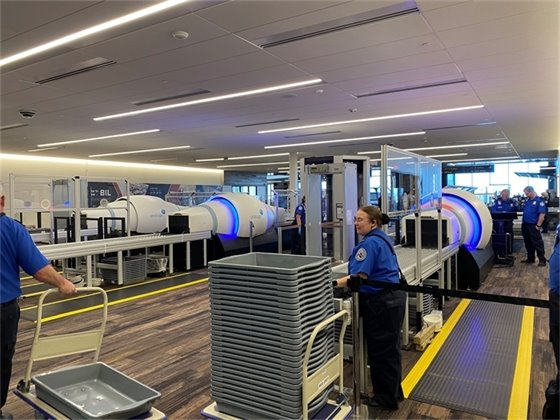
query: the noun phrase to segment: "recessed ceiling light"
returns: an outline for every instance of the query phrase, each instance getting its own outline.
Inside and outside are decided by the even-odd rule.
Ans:
[[[219,161],[223,161],[226,159],[224,158],[207,158],[203,159],[195,159],[195,162],[206,162]]]
[[[286,152],[284,153],[269,154],[261,155],[244,156],[236,157],[230,157],[227,159],[231,161],[234,160],[254,159],[256,158],[267,158],[271,157],[286,156],[290,153]]]
[[[174,147],[169,147],[161,148],[147,149],[131,151],[118,152],[112,153],[99,154],[89,155],[90,158],[97,157],[113,156],[122,155],[132,154],[149,153],[154,152],[174,150],[187,149],[191,147],[192,146],[178,146]]]
[[[266,149],[282,148],[291,147],[296,147],[314,145],[330,144],[335,143],[351,142],[355,142],[375,139],[390,138],[402,137],[426,134],[423,130],[418,132],[400,133],[374,136],[360,137],[343,139],[329,140],[313,142],[296,143],[292,144],[274,145],[263,147]]]
[[[79,143],[88,142],[113,138],[117,138],[137,135],[148,134],[162,131],[159,129],[153,129],[151,130],[147,130],[135,132],[122,133],[104,136],[91,138],[82,139],[50,143],[36,145],[39,147],[47,147],[61,145]]]
[[[218,169],[198,168],[181,166],[163,165],[148,164],[129,162],[110,161],[54,157],[30,155],[21,155],[0,153],[0,159],[31,162],[46,162],[50,164],[56,163],[67,164],[76,164],[81,165],[85,164],[95,166],[106,166],[122,168],[131,167],[129,168],[134,168],[171,171],[176,172],[181,172],[210,173],[223,174],[223,171]]]
[[[34,149],[27,150],[27,152],[34,153],[47,151],[52,150],[56,150],[61,148],[62,147],[58,147],[54,146],[56,147],[50,147]]]
[[[69,43],[89,36],[130,22],[162,11],[186,2],[187,0],[167,0],[154,5],[102,23],[82,30],[62,37],[46,43],[18,53],[0,60],[0,66],[8,64],[28,57]]]
[[[321,79],[316,78],[303,81],[254,89],[227,94],[179,103],[133,111],[93,118],[94,121],[102,121],[112,119],[132,116],[142,114],[183,107],[201,104],[214,102],[260,94],[273,92],[293,88],[306,86],[314,84],[321,83]]]
[[[278,162],[260,163],[244,164],[224,165],[220,165],[216,167],[222,169],[227,168],[243,167],[262,166],[272,166],[289,164],[290,163],[285,161],[283,162]]]
[[[301,126],[300,126],[258,131],[258,134],[263,134],[287,131],[298,130],[321,127],[337,125],[350,124],[393,119],[435,114],[460,111],[484,108],[484,105],[476,105],[474,106],[470,106],[455,108],[451,108],[409,113],[384,116],[350,120],[323,123]]]

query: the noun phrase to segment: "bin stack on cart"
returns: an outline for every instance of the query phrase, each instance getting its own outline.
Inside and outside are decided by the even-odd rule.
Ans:
[[[241,418],[257,418],[298,419],[302,417],[302,364],[307,343],[314,326],[334,314],[330,262],[328,258],[304,256],[257,253],[251,253],[222,259],[209,263],[211,315],[211,393],[219,412]],[[312,373],[334,355],[334,332],[331,326],[320,333],[313,346],[308,371]],[[327,390],[310,404],[310,414],[319,409],[327,402]]]

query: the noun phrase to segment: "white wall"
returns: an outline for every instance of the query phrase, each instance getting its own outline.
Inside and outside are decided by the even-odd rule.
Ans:
[[[93,179],[102,179],[107,178],[127,180],[132,183],[162,183],[208,185],[222,185],[224,178],[223,170],[194,168],[162,165],[149,165],[135,166],[131,163],[99,161],[90,161],[75,159],[41,157],[35,156],[0,154],[0,179],[3,184],[8,184],[10,174],[39,176],[47,178],[70,178],[76,176]]]

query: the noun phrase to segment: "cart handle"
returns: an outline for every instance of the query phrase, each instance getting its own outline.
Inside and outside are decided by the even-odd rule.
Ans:
[[[105,330],[107,320],[108,306],[108,300],[106,291],[99,287],[80,287],[75,289],[77,293],[90,292],[97,292],[101,294],[103,302],[99,307],[102,311],[102,317],[100,325],[97,329],[88,331],[42,337],[40,335],[42,324],[43,305],[46,297],[51,294],[58,291],[57,289],[48,289],[40,295],[37,307],[37,317],[34,338],[32,344],[30,357],[22,384],[17,386],[25,392],[29,392],[31,373],[34,361],[45,360],[86,352],[94,351],[94,364],[98,359],[102,340]]]
[[[303,414],[303,420],[308,420],[308,403],[338,378],[340,392],[343,392],[343,365],[344,337],[347,326],[349,322],[349,312],[345,310],[341,311],[324,320],[317,325],[312,332],[306,348],[303,364],[302,398]],[[339,337],[339,352],[315,371],[312,375],[308,376],[308,366],[314,341],[319,332],[323,330],[336,320],[342,317],[342,325]]]

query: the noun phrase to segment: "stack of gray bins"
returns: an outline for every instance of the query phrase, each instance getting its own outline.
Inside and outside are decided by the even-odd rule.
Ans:
[[[323,320],[334,314],[330,264],[330,258],[260,253],[250,253],[226,258],[209,263],[209,277],[211,312],[211,393],[219,411],[239,418],[298,419],[302,417],[302,368],[304,355],[312,330]],[[319,334],[312,349],[308,374],[313,373],[330,358],[334,356],[334,328],[327,328]],[[309,405],[311,414],[319,410],[327,400],[328,389]]]

